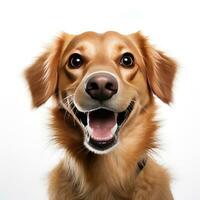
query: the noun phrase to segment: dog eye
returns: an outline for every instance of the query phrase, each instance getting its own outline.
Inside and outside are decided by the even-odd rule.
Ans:
[[[121,58],[120,62],[120,66],[121,65],[124,67],[132,67],[134,64],[134,56],[130,53],[126,52],[128,53],[124,53]]]
[[[81,66],[83,63],[83,59],[81,55],[77,53],[72,54],[69,58],[68,65],[72,68],[77,68],[81,67]]]

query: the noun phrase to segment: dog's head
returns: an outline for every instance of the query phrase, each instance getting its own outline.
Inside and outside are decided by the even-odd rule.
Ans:
[[[48,100],[54,93],[59,103],[59,104],[73,116],[82,129],[84,136],[84,144],[90,150],[96,153],[105,153],[109,151],[119,143],[119,134],[122,130],[125,124],[132,119],[148,105],[152,103],[154,94],[167,104],[171,102],[172,96],[172,86],[176,68],[175,62],[161,52],[153,48],[149,43],[147,39],[138,32],[130,35],[124,35],[114,32],[108,32],[101,34],[91,32],[87,32],[76,36],[63,33],[36,61],[26,72],[26,77],[30,87],[34,107],[38,107]]]

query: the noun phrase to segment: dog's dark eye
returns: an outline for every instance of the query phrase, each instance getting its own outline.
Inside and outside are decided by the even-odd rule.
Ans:
[[[132,67],[134,64],[134,56],[130,53],[126,52],[128,53],[124,53],[121,58],[120,62],[120,66],[121,65],[124,67]]]
[[[81,55],[77,53],[72,54],[69,58],[68,65],[72,68],[77,68],[81,67],[81,66],[83,63],[83,59]]]

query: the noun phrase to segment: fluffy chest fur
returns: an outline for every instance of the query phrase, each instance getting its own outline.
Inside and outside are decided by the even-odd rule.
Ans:
[[[172,200],[172,196],[168,186],[169,182],[169,176],[164,168],[158,165],[152,160],[149,158],[148,162],[144,169],[138,174],[136,172],[134,168],[131,170],[132,167],[129,167],[129,171],[120,165],[111,166],[115,163],[107,163],[107,165],[99,167],[98,164],[96,167],[98,171],[98,174],[91,172],[89,177],[86,176],[90,169],[89,167],[86,174],[79,164],[75,162],[72,158],[68,157],[63,161],[51,172],[50,177],[50,184],[49,188],[50,200],[72,200],[70,199],[79,200],[102,200],[106,199],[113,200],[138,200],[153,199]]]

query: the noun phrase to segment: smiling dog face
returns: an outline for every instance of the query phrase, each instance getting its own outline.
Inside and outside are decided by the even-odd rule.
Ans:
[[[172,85],[176,69],[176,66],[173,60],[166,56],[161,52],[156,50],[148,43],[147,39],[138,32],[130,35],[124,35],[114,32],[108,32],[101,34],[91,32],[87,32],[80,35],[74,36],[63,33],[54,43],[26,72],[26,77],[28,81],[32,95],[33,101],[33,105],[37,107],[44,103],[48,98],[54,94],[61,107],[65,109],[76,121],[81,127],[84,138],[83,142],[87,149],[98,154],[106,153],[112,150],[116,145],[120,143],[120,132],[122,132],[124,127],[127,122],[133,120],[145,107],[153,102],[153,93],[159,97],[164,103],[170,103],[172,96]]]

